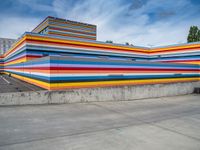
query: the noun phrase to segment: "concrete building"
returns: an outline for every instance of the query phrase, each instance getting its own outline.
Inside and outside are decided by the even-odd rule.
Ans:
[[[104,87],[108,87],[136,85],[141,85],[171,83],[194,82],[199,82],[199,69],[200,59],[199,55],[200,47],[200,42],[158,47],[151,48],[102,42],[96,40],[96,26],[48,16],[31,32],[25,32],[17,41],[13,47],[2,56],[0,58],[0,69],[4,73],[11,75],[11,76],[49,90],[59,90],[77,88]]]
[[[0,38],[0,55],[4,54],[12,45],[16,40],[14,39],[4,38]]]

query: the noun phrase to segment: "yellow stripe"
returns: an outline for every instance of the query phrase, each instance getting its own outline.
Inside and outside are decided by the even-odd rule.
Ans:
[[[57,42],[69,44],[79,44],[87,46],[98,46],[100,47],[101,45],[101,48],[115,48],[127,50],[134,51],[143,52],[147,52],[147,50],[137,48],[133,48],[122,46],[114,46],[102,44],[98,44],[86,42],[75,41],[69,40],[58,39],[46,37],[41,37],[37,36],[27,35],[27,37],[26,35],[27,39],[34,40],[39,40],[49,42],[47,41],[52,42]]]
[[[176,78],[160,79],[154,79],[148,80],[150,79],[142,80],[127,80],[111,81],[104,81],[88,82],[77,82],[71,83],[73,82],[69,83],[51,83],[50,88],[61,88],[61,89],[65,87],[65,88],[69,87],[84,86],[94,86],[99,85],[97,86],[106,85],[117,85],[124,84],[122,85],[131,84],[135,85],[133,84],[143,83],[147,84],[151,83],[152,85],[152,83],[167,82],[181,82],[186,81],[197,80],[198,82],[199,78],[198,77],[196,78]]]
[[[21,58],[21,59],[9,62],[10,63],[5,63],[5,66],[19,63],[26,62],[28,60],[25,58]]]
[[[188,64],[193,64],[200,65],[200,61],[196,61],[186,62],[182,61],[184,62],[175,62],[175,63]]]
[[[50,85],[50,84],[45,82],[33,79],[26,77],[24,77],[19,75],[13,74],[11,73],[12,76],[19,79],[29,83],[32,84],[33,84],[40,87],[45,88],[43,89],[48,89],[49,91],[50,87],[49,89]],[[9,74],[10,73],[4,72],[5,74]]]

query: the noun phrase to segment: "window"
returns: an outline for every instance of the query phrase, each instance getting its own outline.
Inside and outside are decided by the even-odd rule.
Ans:
[[[42,34],[46,34],[48,31],[48,27],[45,28],[38,33]]]

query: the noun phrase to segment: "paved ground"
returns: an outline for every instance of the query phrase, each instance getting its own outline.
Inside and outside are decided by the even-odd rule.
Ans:
[[[32,91],[45,90],[41,88],[30,84],[17,79],[4,74],[0,74],[0,93],[15,92],[31,91]]]
[[[113,102],[100,102],[58,105],[49,105],[4,107],[0,107],[0,150],[45,150],[65,150],[69,149],[84,150],[153,150],[200,150],[200,99],[199,95],[184,95],[186,96],[181,96],[133,101]]]

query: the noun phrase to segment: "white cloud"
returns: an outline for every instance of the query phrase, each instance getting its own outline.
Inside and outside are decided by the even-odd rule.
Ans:
[[[10,17],[6,18],[2,18],[1,20],[0,27],[0,37],[13,38],[19,38],[23,33],[27,31],[28,32],[32,31],[32,30],[39,22],[39,20],[34,18],[15,17]]]
[[[107,40],[112,40],[115,42],[122,43],[129,42],[138,45],[146,46],[151,45],[165,45],[186,42],[186,38],[188,30],[191,25],[200,25],[200,19],[192,17],[198,6],[194,6],[187,0],[178,0],[175,2],[172,0],[164,1],[166,0],[150,0],[145,3],[135,10],[134,6],[131,11],[130,9],[131,3],[123,3],[123,1],[118,0],[114,1],[100,0],[97,1],[93,0],[79,1],[72,6],[74,7],[70,7],[72,2],[71,0],[66,1],[62,0],[55,0],[53,4],[54,9],[58,17],[63,17],[69,19],[91,23],[96,24],[98,31],[98,40],[104,41]],[[147,12],[153,12],[158,9],[158,17],[159,17],[159,10],[163,10],[165,13],[160,13],[160,18],[156,18],[158,21],[152,21]],[[185,12],[184,8],[190,11]],[[137,0],[141,4],[142,0]],[[173,15],[168,17],[167,15]]]
[[[101,41],[112,40],[117,43],[123,43],[127,42],[132,43],[135,45],[147,46],[152,45],[156,46],[180,43],[186,42],[186,37],[188,33],[188,30],[191,25],[200,25],[200,17],[194,17],[200,9],[200,7],[191,4],[189,0],[177,0],[175,3],[174,0],[147,0],[144,4],[142,0],[133,0],[134,4],[123,0],[116,0],[112,1],[106,0],[52,0],[52,4],[39,3],[39,1],[23,0],[19,0],[19,2],[29,8],[33,12],[37,12],[42,15],[47,14],[56,14],[56,17],[59,17],[72,20],[95,24],[97,25],[97,39]],[[31,31],[36,25],[40,23],[40,16],[30,17],[28,15],[25,17],[19,16],[16,12],[16,15],[11,17],[1,14],[0,27],[0,37],[17,38],[22,35],[26,31]]]
[[[45,12],[43,11],[48,11],[48,12],[52,11],[52,6],[50,5],[46,5],[41,3],[41,0],[19,0],[17,1],[25,6],[23,7],[27,7],[31,9],[32,10],[41,11]]]

